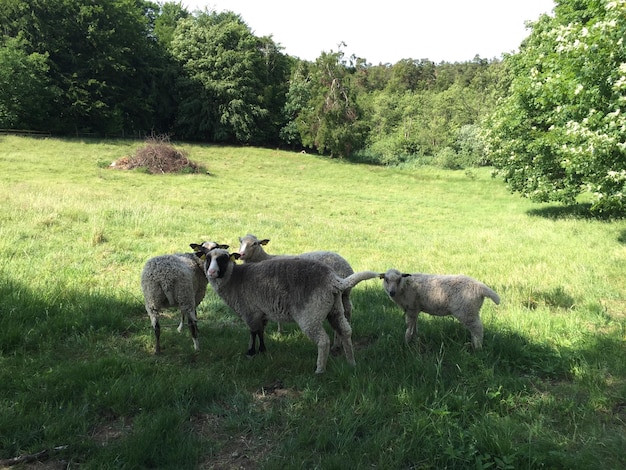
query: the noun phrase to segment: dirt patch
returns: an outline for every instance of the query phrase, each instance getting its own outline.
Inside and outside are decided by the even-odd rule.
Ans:
[[[207,458],[199,465],[199,469],[222,470],[252,470],[260,467],[261,463],[273,448],[270,437],[266,435],[254,435],[249,432],[232,435],[224,428],[224,418],[213,414],[199,414],[191,418],[194,433],[201,435],[217,443],[217,449],[215,453]]]
[[[277,402],[287,399],[293,398],[297,398],[301,393],[298,391],[284,387],[282,381],[279,380],[262,387],[252,395],[256,404],[264,411],[277,404]]]
[[[112,441],[116,440],[123,436],[128,435],[132,429],[132,421],[127,418],[121,417],[111,418],[104,423],[95,427],[91,434],[91,436],[95,443],[101,446],[106,446]]]
[[[198,468],[214,470],[251,470],[260,468],[267,457],[274,449],[276,440],[279,439],[279,429],[270,429],[258,434],[247,431],[233,434],[226,429],[224,422],[226,418],[213,414],[199,414],[191,418],[194,433],[201,435],[216,443],[216,451],[202,462]],[[286,400],[299,396],[300,392],[284,387],[282,381],[278,380],[260,388],[252,394],[255,405],[262,411],[266,411]]]

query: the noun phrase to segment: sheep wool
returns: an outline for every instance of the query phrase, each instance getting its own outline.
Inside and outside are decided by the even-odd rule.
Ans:
[[[352,330],[344,315],[340,293],[364,280],[378,277],[377,273],[370,271],[359,272],[345,278],[339,278],[329,266],[314,260],[297,257],[278,257],[258,263],[236,264],[234,260],[240,257],[237,252],[231,256],[226,250],[216,249],[210,251],[206,249],[205,272],[210,284],[220,298],[241,317],[250,329],[252,346],[256,335],[260,338],[260,348],[264,348],[263,339],[263,330],[267,320],[296,322],[300,328],[318,347],[316,373],[323,373],[326,367],[330,346],[330,341],[322,323],[327,319],[335,332],[339,335],[349,364],[355,365],[351,336]],[[255,353],[249,349],[248,354]]]
[[[181,321],[178,327],[178,332],[181,332],[186,318],[190,329],[195,350],[199,350],[199,346],[196,309],[205,296],[208,281],[203,270],[203,261],[200,257],[205,254],[196,252],[192,253],[183,253],[162,255],[151,258],[145,263],[141,276],[141,286],[144,297],[145,307],[150,319],[155,336],[155,355],[161,352],[159,315],[163,309],[171,307],[179,307],[181,314]],[[193,245],[209,251],[216,248],[228,247],[228,245],[221,245],[214,242],[205,242],[201,245]]]
[[[245,236],[239,238],[240,245],[239,250],[240,259],[245,263],[254,263],[278,257],[293,256],[291,255],[272,255],[267,253],[263,247],[269,243],[270,239],[260,239],[250,233]],[[299,257],[319,261],[331,267],[339,277],[344,278],[354,274],[354,270],[345,258],[335,252],[327,251],[313,251],[296,255]],[[352,304],[350,300],[350,295],[351,289],[349,288],[342,293],[342,302],[346,319],[350,322],[352,313]],[[341,341],[336,333],[331,350],[337,353],[341,348]],[[280,332],[280,323],[277,324]]]
[[[416,273],[410,274],[402,273],[395,269],[391,269],[379,275],[383,282],[384,289],[392,301],[404,310],[406,323],[405,342],[410,342],[417,330],[416,322],[419,313],[423,312],[437,316],[445,316],[450,315],[454,317],[470,331],[473,348],[478,349],[482,348],[483,336],[483,325],[479,316],[479,312],[486,297],[490,298],[497,306],[500,302],[500,298],[496,292],[481,282],[465,275],[439,275]]]

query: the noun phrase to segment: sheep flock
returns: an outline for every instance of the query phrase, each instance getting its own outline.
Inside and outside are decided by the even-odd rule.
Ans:
[[[332,353],[344,352],[348,364],[355,366],[351,321],[352,317],[351,289],[360,282],[372,279],[382,279],[382,287],[391,300],[404,311],[406,324],[405,340],[408,344],[414,337],[417,330],[417,318],[420,311],[437,316],[453,316],[470,332],[473,349],[481,349],[483,342],[483,327],[479,314],[485,298],[490,298],[497,306],[501,299],[494,290],[469,276],[404,273],[392,268],[383,273],[368,270],[355,272],[347,261],[337,253],[329,251],[316,251],[293,255],[269,255],[263,248],[269,241],[250,234],[239,238],[239,251],[228,252],[229,246],[212,241],[189,244],[194,252],[161,255],[148,259],[141,273],[141,283],[145,305],[155,337],[155,355],[161,352],[159,313],[168,307],[178,307],[182,316],[177,330],[181,332],[186,320],[191,333],[194,349],[199,350],[197,308],[204,298],[208,284],[221,300],[245,323],[249,330],[249,340],[246,353],[249,357],[266,350],[264,333],[267,322],[271,320],[278,323],[295,322],[302,331],[318,348],[315,373],[320,374],[325,371],[331,346],[330,340],[324,326],[327,320],[334,333]]]

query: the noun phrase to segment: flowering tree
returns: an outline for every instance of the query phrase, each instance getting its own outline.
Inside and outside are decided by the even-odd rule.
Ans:
[[[580,194],[589,194],[592,199],[592,210],[599,213],[622,213],[626,211],[626,116],[623,108],[626,104],[626,0],[558,0],[553,16],[544,15],[536,22],[531,24],[531,33],[522,45],[519,53],[506,58],[505,63],[512,77],[510,92],[484,126],[487,151],[497,170],[512,190],[537,201],[557,201],[572,204]]]

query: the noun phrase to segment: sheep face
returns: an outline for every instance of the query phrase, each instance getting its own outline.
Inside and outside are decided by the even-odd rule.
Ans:
[[[255,253],[261,248],[261,246],[265,245],[271,240],[267,239],[259,240],[256,236],[249,234],[244,237],[239,238],[240,243],[239,252],[240,258],[244,261],[248,259],[254,258]]]
[[[394,269],[390,269],[385,273],[379,274],[379,278],[383,280],[383,285],[384,289],[389,296],[389,297],[393,298],[396,294],[402,290],[403,280],[411,274],[402,273],[399,271]]]
[[[211,250],[202,247],[204,255],[206,256],[205,265],[205,273],[208,279],[216,279],[223,278],[227,271],[229,264],[239,258],[239,254],[237,253],[230,254],[224,249],[219,248]]]

